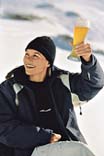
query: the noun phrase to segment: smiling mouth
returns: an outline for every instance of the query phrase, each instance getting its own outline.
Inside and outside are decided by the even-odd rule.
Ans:
[[[30,64],[26,64],[26,68],[32,69],[36,67],[36,66]]]

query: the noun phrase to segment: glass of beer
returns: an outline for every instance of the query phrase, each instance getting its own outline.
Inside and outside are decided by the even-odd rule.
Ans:
[[[74,30],[74,34],[72,46],[72,51],[70,55],[69,54],[68,59],[72,58],[73,59],[78,59],[78,57],[75,52],[74,50],[77,44],[79,44],[84,41],[89,29],[89,24],[90,26],[89,20],[83,19],[79,18],[81,19],[78,19],[75,25]]]

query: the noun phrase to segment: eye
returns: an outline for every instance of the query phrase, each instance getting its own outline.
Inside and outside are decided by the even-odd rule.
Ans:
[[[37,58],[38,56],[37,55],[33,55],[33,58]]]
[[[26,55],[24,56],[29,57],[29,54],[27,53],[24,54]]]
[[[40,55],[39,54],[35,54],[34,56],[33,54],[33,58],[40,58]]]

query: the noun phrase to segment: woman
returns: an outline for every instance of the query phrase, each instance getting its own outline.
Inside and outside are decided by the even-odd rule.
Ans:
[[[77,46],[75,50],[76,54],[80,56],[82,64],[81,67],[82,70],[81,73],[75,73],[75,74],[56,68],[53,64],[55,57],[56,52],[56,48],[54,43],[51,38],[46,36],[41,36],[43,37],[38,37],[31,41],[27,46],[25,50],[24,60],[23,58],[24,65],[13,70],[7,75],[7,80],[3,82],[0,86],[0,152],[1,156],[31,156],[34,149],[38,146],[45,145],[49,143],[54,143],[60,141],[64,141],[68,140],[79,141],[85,143],[86,142],[78,127],[77,120],[75,114],[72,100],[71,93],[75,94],[79,100],[79,104],[82,101],[88,101],[94,97],[102,88],[104,84],[104,75],[102,70],[97,60],[93,54],[90,45],[82,43]],[[66,77],[68,81],[69,85],[66,85]]]

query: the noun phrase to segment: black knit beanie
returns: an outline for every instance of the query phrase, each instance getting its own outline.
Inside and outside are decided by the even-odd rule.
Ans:
[[[28,49],[33,49],[38,51],[44,55],[51,65],[53,64],[55,57],[56,51],[56,47],[53,41],[50,37],[46,36],[40,36],[42,37],[38,37],[34,39],[29,43],[25,49],[25,51]]]

